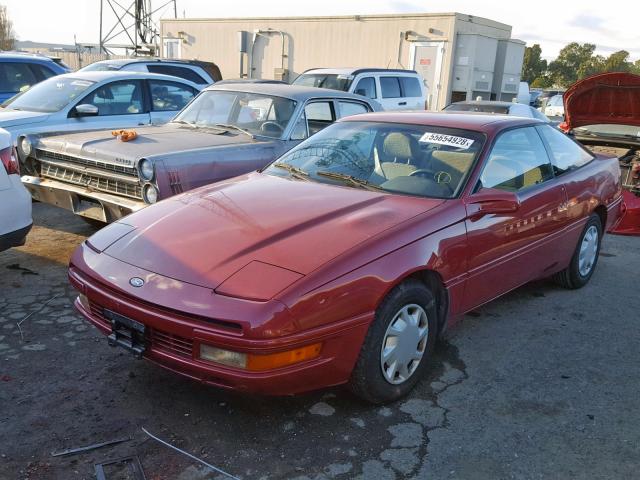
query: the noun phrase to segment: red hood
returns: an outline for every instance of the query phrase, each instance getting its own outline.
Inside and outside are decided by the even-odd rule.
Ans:
[[[255,173],[199,189],[144,209],[123,219],[122,223],[132,225],[134,230],[117,223],[104,229],[88,242],[101,249],[102,238],[111,237],[104,245],[105,253],[125,262],[171,278],[214,289],[236,272],[253,262],[281,267],[301,275],[306,275],[340,254],[388,228],[439,205],[443,200],[418,198],[288,179]],[[255,263],[247,271],[254,271]]]
[[[570,87],[563,96],[565,116],[566,130],[588,125],[603,124],[610,124],[640,126],[640,76],[628,73],[615,72],[595,75],[577,82]]]

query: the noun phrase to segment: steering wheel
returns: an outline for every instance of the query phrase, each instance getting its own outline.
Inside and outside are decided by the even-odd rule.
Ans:
[[[264,133],[268,133],[273,134],[282,135],[283,131],[284,131],[282,126],[276,122],[274,121],[265,121],[260,127],[260,131]]]
[[[426,169],[419,169],[411,172],[409,176],[419,176],[433,181],[439,185],[445,185],[452,195],[454,191],[450,183],[452,179],[450,173],[443,171],[434,172],[430,170]]]

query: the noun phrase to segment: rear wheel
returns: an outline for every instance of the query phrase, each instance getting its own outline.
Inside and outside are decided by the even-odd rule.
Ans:
[[[566,288],[573,289],[581,288],[588,283],[595,269],[599,256],[602,234],[602,226],[600,218],[598,214],[592,214],[589,218],[580,237],[570,264],[566,269],[556,274],[554,278],[560,285]]]
[[[358,396],[372,403],[380,404],[396,400],[407,394],[420,379],[428,364],[428,359],[433,349],[437,335],[436,306],[433,294],[425,285],[416,280],[409,280],[399,285],[390,292],[376,311],[376,315],[363,344],[360,354],[349,383],[349,388]]]

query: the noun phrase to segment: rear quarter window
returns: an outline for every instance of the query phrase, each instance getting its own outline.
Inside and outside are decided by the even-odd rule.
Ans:
[[[558,130],[547,125],[536,127],[550,150],[551,162],[554,168],[556,175],[559,175],[582,166],[590,162],[595,157],[566,135]]]
[[[206,80],[196,72],[190,68],[171,65],[154,64],[147,66],[149,72],[163,74],[185,79],[193,82],[197,84],[209,84]]]
[[[415,77],[400,77],[400,82],[402,86],[403,96],[406,97],[422,97],[422,91],[420,87],[420,81]]]

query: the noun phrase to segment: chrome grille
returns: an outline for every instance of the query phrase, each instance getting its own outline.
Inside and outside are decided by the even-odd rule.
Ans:
[[[142,187],[139,182],[136,168],[108,164],[48,151],[36,150],[36,158],[40,164],[40,172],[41,176],[85,187],[91,190],[104,192],[140,200],[142,199]]]

